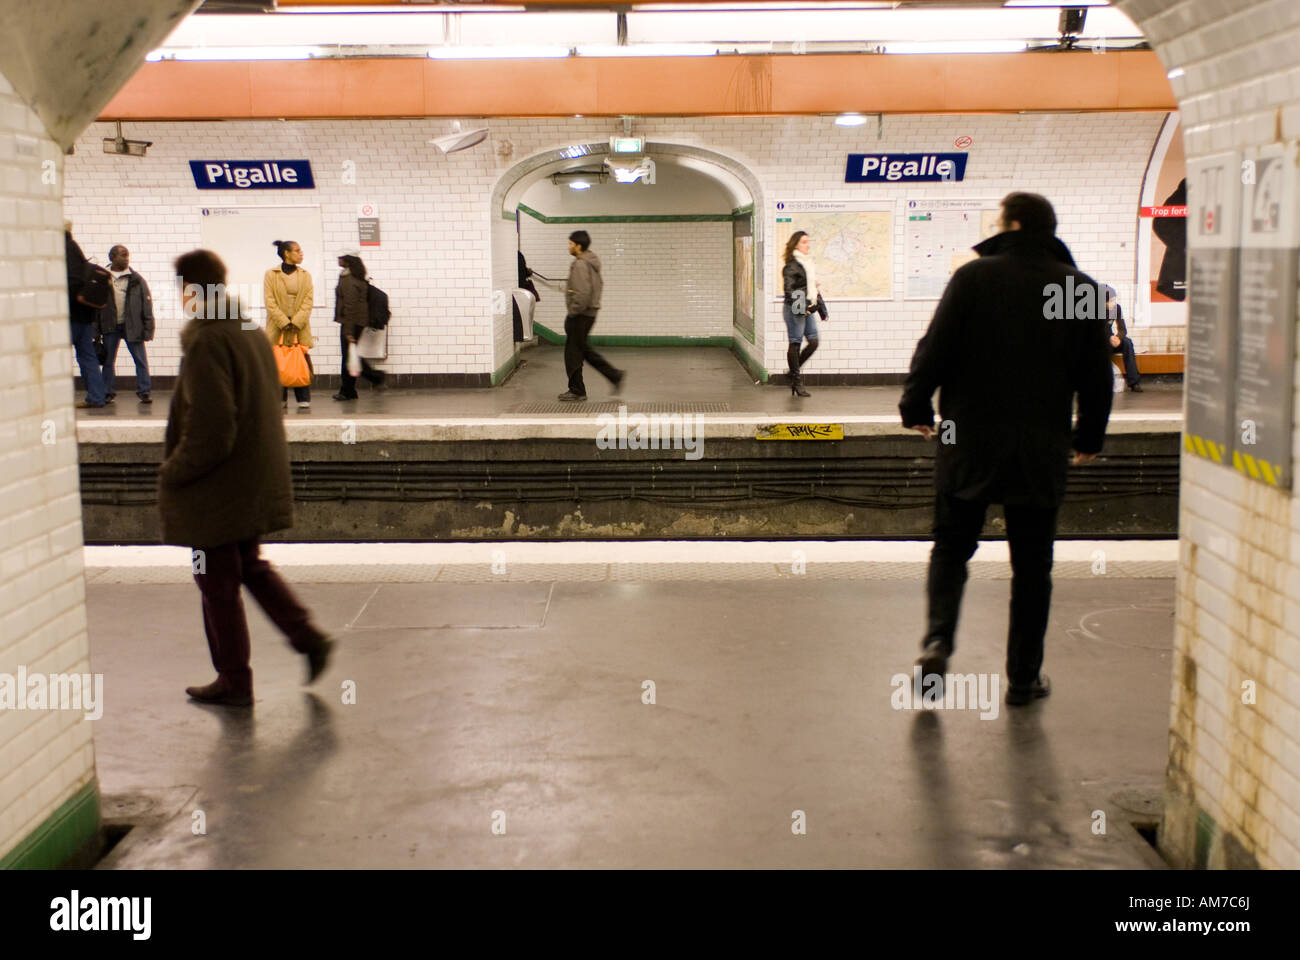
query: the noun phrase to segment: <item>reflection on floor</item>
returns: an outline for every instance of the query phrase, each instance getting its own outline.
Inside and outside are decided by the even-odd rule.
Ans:
[[[1058,580],[1047,644],[1052,698],[1014,711],[995,698],[981,710],[899,710],[895,675],[909,679],[925,607],[920,580],[585,580],[558,574],[548,581],[302,584],[299,595],[341,642],[336,662],[309,693],[300,686],[304,666],[250,602],[257,703],[250,713],[193,705],[182,688],[212,678],[194,586],[91,583],[87,589],[93,669],[105,675],[106,706],[94,733],[100,787],[119,809],[150,810],[104,865],[120,867],[1147,867],[1152,855],[1128,826],[1158,794],[1166,760],[1174,590],[1171,579]],[[1008,584],[972,579],[951,669],[1002,681]]]

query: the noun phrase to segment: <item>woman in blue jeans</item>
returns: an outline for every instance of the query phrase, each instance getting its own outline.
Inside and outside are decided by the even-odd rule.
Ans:
[[[792,395],[802,397],[811,396],[802,386],[801,369],[819,345],[817,316],[826,321],[828,313],[816,281],[815,264],[809,253],[810,241],[807,232],[797,230],[789,239],[785,248],[783,273],[784,295],[783,316],[787,329],[789,343],[787,355],[789,366]],[[802,345],[806,337],[807,347]]]

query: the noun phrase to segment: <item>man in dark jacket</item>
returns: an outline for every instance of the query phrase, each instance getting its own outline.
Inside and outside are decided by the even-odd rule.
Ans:
[[[107,402],[106,391],[95,346],[96,322],[95,310],[76,300],[84,282],[87,262],[83,252],[71,234],[71,224],[65,221],[65,256],[67,277],[71,338],[86,393],[85,400],[76,404],[76,408],[103,408]]]
[[[584,360],[589,363],[613,384],[615,394],[621,387],[627,372],[616,369],[588,345],[588,339],[601,303],[603,284],[600,258],[589,248],[591,240],[588,232],[580,230],[569,235],[569,252],[575,258],[571,265],[566,289],[565,356],[568,390],[558,396],[561,401],[584,401],[587,397],[582,372]]]
[[[935,458],[936,509],[928,581],[928,627],[919,664],[924,675],[945,673],[953,642],[969,559],[976,549],[988,503],[1003,503],[1013,574],[1007,656],[1008,705],[1020,705],[1049,693],[1048,679],[1040,674],[1051,593],[1051,568],[1057,511],[1064,495],[1071,447],[1075,465],[1091,461],[1101,449],[1110,409],[1112,380],[1103,301],[1096,283],[1075,268],[1067,247],[1055,237],[1056,218],[1049,201],[1035,194],[1013,193],[1002,200],[1002,232],[974,247],[981,257],[956,270],[914,354],[900,405],[903,426],[920,432],[928,439],[936,433],[931,396],[940,389],[939,445]],[[1074,396],[1078,395],[1078,425],[1070,432]]]
[[[1113,287],[1106,285],[1105,290],[1107,301],[1108,339],[1113,353],[1121,353],[1125,378],[1129,391],[1142,393],[1141,378],[1136,359],[1135,347],[1127,332],[1127,328],[1118,299],[1117,293]]]
[[[98,314],[98,325],[105,348],[103,378],[109,403],[115,398],[115,365],[119,345],[125,340],[136,369],[136,390],[140,403],[151,404],[151,383],[145,343],[153,339],[155,327],[151,295],[147,282],[129,266],[129,250],[121,244],[111,247],[109,254],[112,295]]]
[[[275,359],[263,331],[241,324],[238,304],[227,310],[224,296],[203,297],[187,292],[185,315],[194,317],[181,332],[182,360],[166,428],[164,458],[159,470],[159,499],[163,543],[193,547],[194,578],[201,592],[205,629],[217,681],[185,690],[196,701],[234,706],[253,705],[250,641],[241,598],[241,582],[289,641],[308,661],[308,684],[324,670],[333,646],[270,564],[258,555],[261,535],[292,526],[293,514],[288,450],[280,408],[281,389]],[[200,249],[177,258],[176,271],[187,291],[224,290],[225,266],[215,254]]]

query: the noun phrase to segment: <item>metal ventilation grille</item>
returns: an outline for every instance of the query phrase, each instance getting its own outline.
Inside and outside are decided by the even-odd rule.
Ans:
[[[528,401],[520,404],[503,413],[502,417],[534,415],[551,415],[582,416],[606,413],[617,415],[621,406],[625,406],[629,414],[718,413],[731,412],[727,402],[699,401],[672,401],[631,403],[621,404],[617,401],[581,402],[539,401]]]

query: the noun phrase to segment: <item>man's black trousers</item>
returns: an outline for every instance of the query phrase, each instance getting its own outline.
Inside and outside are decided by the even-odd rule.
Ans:
[[[1042,664],[1044,641],[1050,607],[1054,536],[1058,507],[1004,506],[1013,577],[1012,581],[1006,667],[1008,685],[1017,688],[1029,687],[1038,676]],[[928,602],[928,630],[922,646],[937,640],[951,653],[967,574],[967,562],[975,552],[988,504],[937,493],[932,548],[927,584]]]
[[[613,383],[617,383],[620,378],[619,371],[588,346],[588,338],[595,321],[595,316],[587,315],[568,315],[565,320],[565,331],[566,339],[564,355],[569,391],[580,396],[586,396],[586,390],[582,374],[584,360]]]

